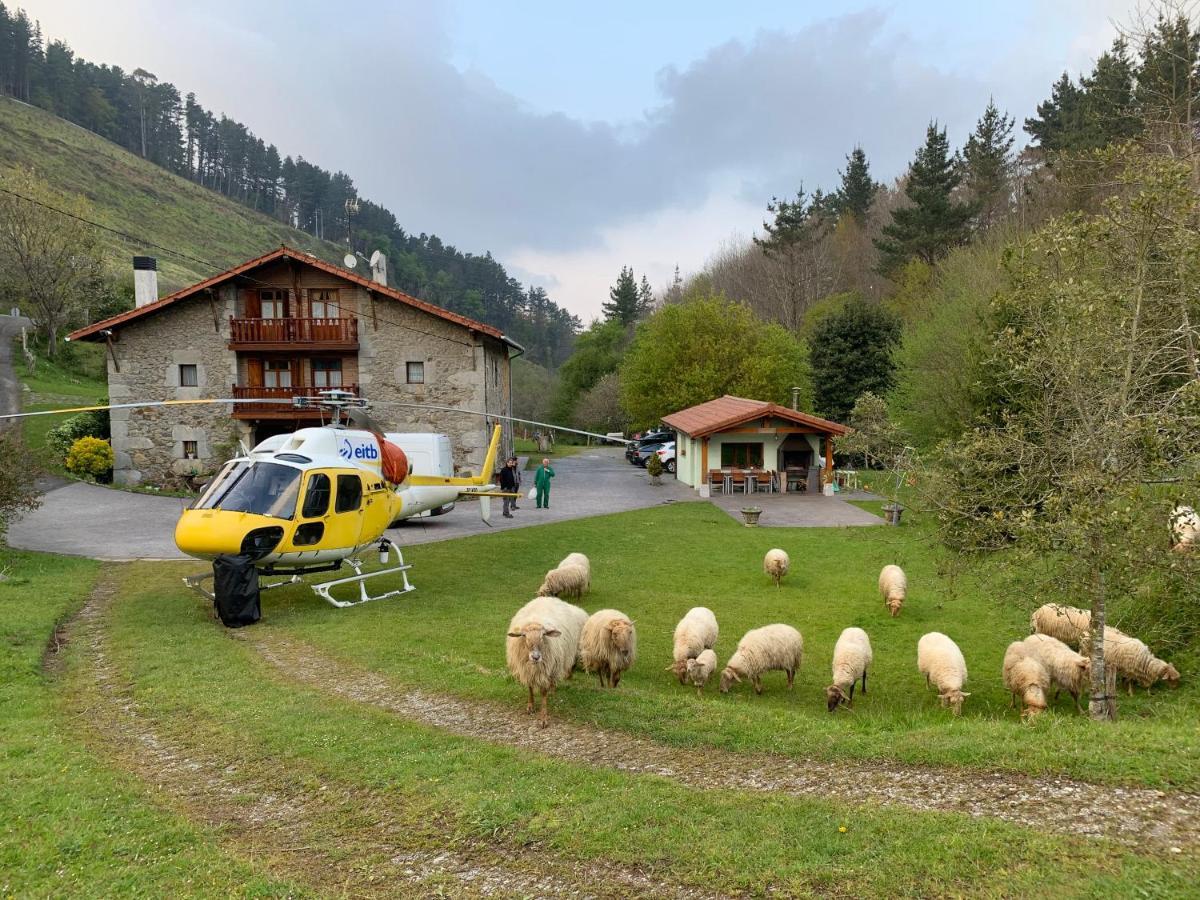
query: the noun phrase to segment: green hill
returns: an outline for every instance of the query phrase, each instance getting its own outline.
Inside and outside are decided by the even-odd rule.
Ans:
[[[345,250],[277,221],[175,175],[82,128],[42,110],[5,97],[0,97],[0,165],[32,167],[58,190],[85,196],[92,203],[96,221],[106,226],[197,259],[213,263],[213,268],[104,231],[101,235],[111,255],[114,272],[129,269],[134,254],[152,255],[158,258],[160,291],[164,293],[184,287],[285,243],[333,262],[339,262]]]

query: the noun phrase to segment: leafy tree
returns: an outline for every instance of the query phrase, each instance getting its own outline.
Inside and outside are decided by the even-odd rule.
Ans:
[[[870,176],[869,165],[864,150],[857,145],[846,158],[847,164],[846,169],[840,172],[841,184],[834,197],[836,210],[839,216],[850,215],[860,225],[866,222],[870,208],[880,187]]]
[[[581,396],[575,410],[574,422],[579,428],[603,434],[613,431],[624,431],[627,418],[620,401],[620,380],[617,372],[612,372],[605,375],[591,388]]]
[[[815,406],[819,413],[835,421],[846,422],[855,403],[862,394],[869,391],[879,395],[886,394],[894,382],[893,349],[900,339],[900,321],[894,314],[880,306],[871,304],[858,296],[851,296],[840,309],[821,320],[813,330],[810,347]]]
[[[799,328],[808,309],[831,289],[832,272],[826,239],[833,219],[833,198],[818,191],[809,198],[801,187],[793,201],[773,197],[767,208],[774,218],[763,223],[765,237],[753,239],[771,265],[767,268],[765,290],[756,291],[755,303],[763,306],[767,316],[793,332]]]
[[[652,301],[652,293],[644,276],[642,283],[645,290],[639,289],[632,268],[623,267],[617,281],[610,289],[610,299],[602,304],[602,309],[607,320],[626,326],[632,324],[644,315]]]
[[[992,98],[966,143],[963,153],[963,167],[966,187],[977,212],[976,222],[979,228],[986,230],[1006,217],[1012,207],[1012,182],[1014,163],[1012,151],[1014,140],[1012,133],[1014,119],[1000,112]]]
[[[811,393],[803,345],[785,328],[759,320],[746,306],[710,295],[693,297],[661,308],[638,327],[635,339],[620,368],[621,398],[634,426],[650,426],[666,414],[729,393],[782,403],[789,402],[793,385],[802,387],[802,401],[807,405]]]
[[[0,292],[6,294],[27,312],[46,339],[48,357],[57,356],[59,331],[79,319],[88,298],[102,281],[103,271],[102,254],[95,229],[81,221],[92,217],[89,204],[81,197],[65,197],[54,191],[31,170],[19,169],[0,175],[0,185],[13,193],[0,193]]]
[[[519,357],[513,360],[511,369],[513,404],[513,416],[539,422],[550,422],[553,415],[553,404],[558,385],[557,375],[542,366],[523,357]],[[526,428],[519,424],[517,428]]]
[[[17,513],[37,507],[41,503],[35,484],[39,469],[37,462],[21,440],[19,429],[11,427],[0,429],[0,538],[4,535],[7,525]]]
[[[928,126],[925,144],[920,148],[908,171],[905,192],[910,204],[894,210],[891,223],[882,229],[882,238],[874,242],[881,253],[880,272],[888,276],[914,257],[932,265],[952,248],[966,242],[969,234],[969,223],[974,211],[971,205],[953,200],[953,194],[962,178],[950,153],[945,129],[940,129],[934,121]]]
[[[558,369],[559,383],[553,410],[555,421],[566,422],[573,419],[576,405],[583,394],[590,389],[605,375],[616,371],[630,342],[631,332],[619,320],[600,322],[594,322],[591,327],[577,337],[574,354]]]

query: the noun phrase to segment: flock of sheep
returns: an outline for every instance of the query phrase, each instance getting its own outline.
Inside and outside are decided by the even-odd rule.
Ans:
[[[541,698],[539,725],[546,726],[548,696],[578,668],[598,676],[601,686],[616,687],[621,677],[635,663],[637,638],[634,622],[618,609],[603,609],[591,615],[566,599],[580,599],[591,587],[591,563],[583,553],[572,553],[546,575],[537,596],[514,614],[507,631],[506,656],[509,671],[528,691],[527,711],[533,713],[537,692]],[[1050,690],[1068,692],[1081,712],[1080,695],[1087,691],[1090,680],[1090,612],[1049,603],[1032,613],[1030,637],[1009,644],[1003,663],[1003,681],[1013,700],[1022,702],[1022,719],[1027,720],[1046,709]],[[772,624],[748,630],[720,674],[720,692],[727,693],[735,683],[750,681],[757,695],[763,692],[761,677],[769,671],[784,671],[790,690],[803,656],[803,635],[787,624]],[[720,631],[715,614],[707,607],[693,607],[674,629],[673,662],[667,667],[682,684],[692,684],[699,695],[719,665],[714,648]],[[939,632],[924,634],[917,643],[917,666],[929,686],[936,688],[941,706],[960,716],[967,693],[963,688],[967,680],[966,660],[954,640]],[[1161,680],[1176,687],[1181,677],[1175,667],[1155,657],[1145,643],[1108,626],[1104,633],[1104,656],[1111,692],[1119,679],[1147,687]],[[865,695],[873,653],[868,635],[861,627],[843,629],[833,651],[831,684],[825,689],[828,711],[851,705],[858,684]],[[881,597],[892,618],[900,614],[908,593],[907,576],[898,565],[884,566],[878,584]],[[787,552],[773,548],[764,557],[763,568],[778,587],[790,568]],[[1200,539],[1200,520],[1186,536],[1189,547]]]

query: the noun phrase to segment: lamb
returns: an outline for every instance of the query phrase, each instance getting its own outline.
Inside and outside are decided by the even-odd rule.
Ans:
[[[861,628],[852,627],[844,629],[835,645],[832,663],[832,684],[825,689],[828,709],[832,714],[842,703],[852,708],[853,696],[857,681],[861,678],[862,684],[862,694],[866,694],[867,671],[873,660],[872,650],[867,633]]]
[[[879,589],[882,597],[893,618],[897,617],[906,598],[907,590],[907,578],[902,569],[896,565],[887,565],[881,571],[879,578]]]
[[[1084,712],[1080,702],[1080,693],[1086,693],[1090,677],[1091,662],[1089,658],[1074,651],[1061,640],[1046,634],[1032,634],[1022,642],[1029,655],[1038,657],[1046,667],[1050,675],[1051,681],[1057,695],[1060,690],[1066,690],[1072,697],[1079,712]]]
[[[1087,638],[1091,625],[1090,611],[1073,607],[1054,604],[1045,604],[1033,612],[1030,621],[1031,632],[1051,636],[1074,648],[1080,648]]]
[[[764,558],[763,567],[764,573],[772,577],[778,590],[782,578],[788,574],[791,560],[785,550],[776,548],[768,551]]]
[[[971,694],[961,689],[967,680],[967,670],[963,654],[955,642],[943,633],[931,632],[922,636],[918,643],[917,669],[925,675],[927,684],[937,688],[941,707],[951,707],[954,716],[961,716],[963,700]]]
[[[787,624],[773,624],[748,631],[739,642],[736,652],[729,660],[722,673],[720,684],[720,693],[727,693],[734,682],[740,682],[746,678],[751,680],[756,694],[762,694],[761,675],[767,671],[780,670],[786,672],[789,691],[793,688],[795,673],[801,664],[803,652],[803,640],[799,631]]]
[[[1200,546],[1200,517],[1191,506],[1177,504],[1173,509],[1170,516],[1171,529],[1174,542],[1173,549],[1177,552],[1186,552]]]
[[[580,659],[584,670],[598,675],[601,687],[608,686],[617,687],[622,674],[633,666],[636,656],[636,630],[633,622],[619,610],[605,609],[592,614],[585,623],[580,638]]]
[[[1104,640],[1105,665],[1110,679],[1122,678],[1128,681],[1129,695],[1133,694],[1134,681],[1148,690],[1155,682],[1162,680],[1172,687],[1178,687],[1181,677],[1177,669],[1172,665],[1154,656],[1145,643],[1110,626],[1106,626]],[[1083,652],[1090,655],[1090,636],[1084,644]]]
[[[1022,706],[1021,719],[1029,722],[1047,708],[1046,694],[1050,686],[1050,674],[1044,663],[1036,656],[1030,655],[1028,647],[1021,641],[1011,642],[1007,649],[1003,663],[1003,680],[1005,687],[1011,694],[1010,707],[1014,704],[1017,697],[1021,698]]]
[[[703,650],[713,648],[717,640],[719,631],[716,617],[710,609],[703,607],[694,607],[687,612],[677,625],[674,633],[673,664],[666,669],[675,673],[680,684],[684,684],[687,673],[687,660],[697,658]]]
[[[538,591],[538,596],[544,597],[548,596],[561,598],[566,597],[577,599],[582,597],[590,587],[590,576],[587,569],[579,565],[565,565],[561,564],[556,568],[548,571],[542,584]]]
[[[715,652],[711,649],[705,649],[694,659],[686,660],[688,682],[696,687],[698,698],[717,665],[717,658]]]
[[[584,610],[554,597],[539,597],[530,601],[514,615],[507,630],[506,653],[507,667],[515,679],[529,690],[527,713],[533,713],[535,688],[541,695],[540,728],[548,724],[548,696],[559,682],[569,677],[576,663],[580,635],[588,616]]]

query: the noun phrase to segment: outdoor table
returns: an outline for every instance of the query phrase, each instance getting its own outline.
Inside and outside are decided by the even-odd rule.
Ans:
[[[723,471],[723,477],[722,494],[733,494],[733,476],[731,471]]]

